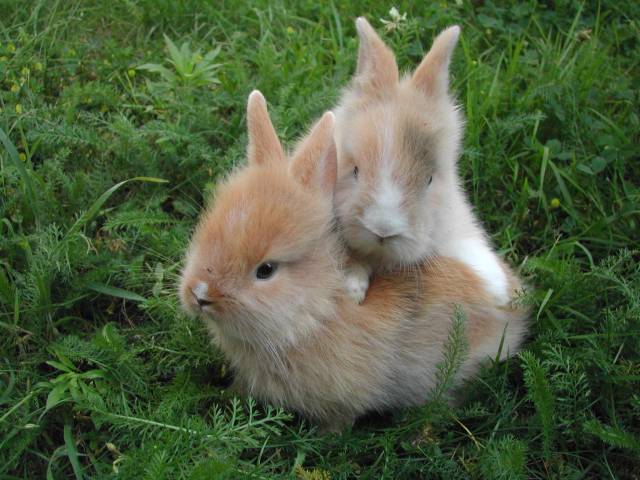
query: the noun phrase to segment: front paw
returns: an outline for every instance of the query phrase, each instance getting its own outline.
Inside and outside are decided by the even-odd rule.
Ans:
[[[322,436],[326,435],[335,434],[339,435],[343,433],[346,429],[352,427],[355,422],[355,417],[347,416],[349,417],[336,417],[329,420],[325,420],[319,423],[317,433]]]
[[[369,271],[360,265],[350,267],[346,273],[346,285],[347,293],[356,303],[361,304],[365,299],[369,284]]]

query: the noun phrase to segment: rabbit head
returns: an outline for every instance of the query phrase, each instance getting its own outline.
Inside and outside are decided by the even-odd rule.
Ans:
[[[265,99],[260,92],[254,90],[249,97],[247,111],[249,144],[247,166],[232,174],[216,191],[209,207],[203,215],[193,235],[188,249],[179,291],[182,305],[188,312],[204,316],[209,326],[220,336],[258,348],[273,350],[293,345],[320,326],[321,319],[332,315],[336,304],[333,300],[343,280],[340,268],[344,253],[334,225],[333,198],[337,167],[333,134],[334,118],[331,112],[326,113],[299,144],[289,161],[280,143],[268,115]]]
[[[432,47],[413,74],[399,78],[395,56],[362,16],[356,22],[360,43],[356,73],[349,87],[345,90],[336,113],[336,137],[338,156],[338,176],[336,192],[336,205],[345,238],[353,251],[363,256],[374,258],[378,264],[390,265],[414,263],[433,253],[433,235],[439,226],[437,210],[447,209],[447,199],[451,190],[457,188],[457,159],[463,127],[462,116],[448,92],[448,70],[451,56],[461,31],[458,26],[449,27],[435,39]]]

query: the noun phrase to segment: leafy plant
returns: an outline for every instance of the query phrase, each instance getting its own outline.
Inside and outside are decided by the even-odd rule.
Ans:
[[[528,396],[534,404],[540,421],[543,439],[543,451],[546,458],[549,459],[551,455],[552,444],[554,437],[554,416],[553,412],[554,408],[554,399],[548,381],[548,372],[530,352],[523,352],[519,355],[523,362],[524,376],[525,383],[528,391]]]
[[[105,372],[100,369],[94,369],[83,372],[78,371],[74,364],[58,352],[56,356],[58,360],[50,360],[45,363],[62,372],[49,382],[38,385],[45,388],[50,387],[45,407],[45,413],[61,403],[72,400],[77,403],[81,403],[86,399],[95,404],[102,404],[102,398],[92,383],[105,379]]]
[[[191,87],[203,87],[215,85],[220,83],[217,73],[221,65],[214,62],[220,53],[220,46],[202,55],[200,50],[192,51],[188,42],[183,42],[179,49],[165,33],[164,38],[167,51],[169,55],[167,62],[174,68],[170,69],[161,64],[153,63],[147,63],[139,66],[137,69],[159,74],[166,86],[170,88],[177,88],[178,86]]]

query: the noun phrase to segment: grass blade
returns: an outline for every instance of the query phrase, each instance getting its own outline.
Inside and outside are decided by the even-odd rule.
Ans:
[[[64,427],[64,439],[66,448],[66,452],[72,466],[75,475],[77,480],[83,480],[83,474],[81,466],[78,459],[78,454],[72,435],[71,428],[71,424],[67,422]]]
[[[82,214],[69,230],[65,236],[68,237],[75,233],[97,214],[99,210],[110,197],[116,191],[124,185],[130,182],[137,181],[156,183],[167,183],[166,180],[153,177],[135,177],[123,181],[116,184],[103,193],[90,207],[89,209]]]
[[[134,292],[100,283],[91,283],[86,286],[92,290],[105,295],[121,298],[138,302],[144,302],[146,298]]]
[[[23,179],[26,194],[28,198],[29,208],[30,208],[34,218],[38,224],[38,221],[36,203],[36,196],[34,184],[30,174],[27,170],[22,162],[20,161],[17,149],[11,140],[1,127],[0,129],[0,140],[3,144],[11,161],[15,166]]]

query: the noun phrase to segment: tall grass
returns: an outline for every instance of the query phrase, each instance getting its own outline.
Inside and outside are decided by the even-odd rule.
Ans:
[[[357,43],[352,20],[364,13],[381,32],[391,6],[370,1],[352,5],[313,2],[95,1],[0,0],[0,459],[2,478],[489,478],[635,478],[640,470],[640,256],[637,245],[640,207],[639,28],[640,6],[634,1],[575,2],[402,2],[395,6],[408,17],[384,34],[405,70],[416,65],[439,29],[456,22],[462,25],[462,41],[453,61],[454,88],[467,119],[461,167],[470,197],[500,250],[534,287],[532,332],[524,353],[505,362],[489,362],[478,379],[465,387],[464,402],[446,410],[435,405],[366,418],[342,436],[320,436],[312,426],[288,413],[235,398],[228,390],[229,369],[198,322],[184,317],[177,305],[175,285],[183,251],[199,211],[221,175],[243,160],[245,148],[244,105],[250,90],[263,90],[288,143],[293,141],[314,118],[332,105],[354,69]],[[450,355],[441,368],[443,391],[464,348],[453,330]]]

